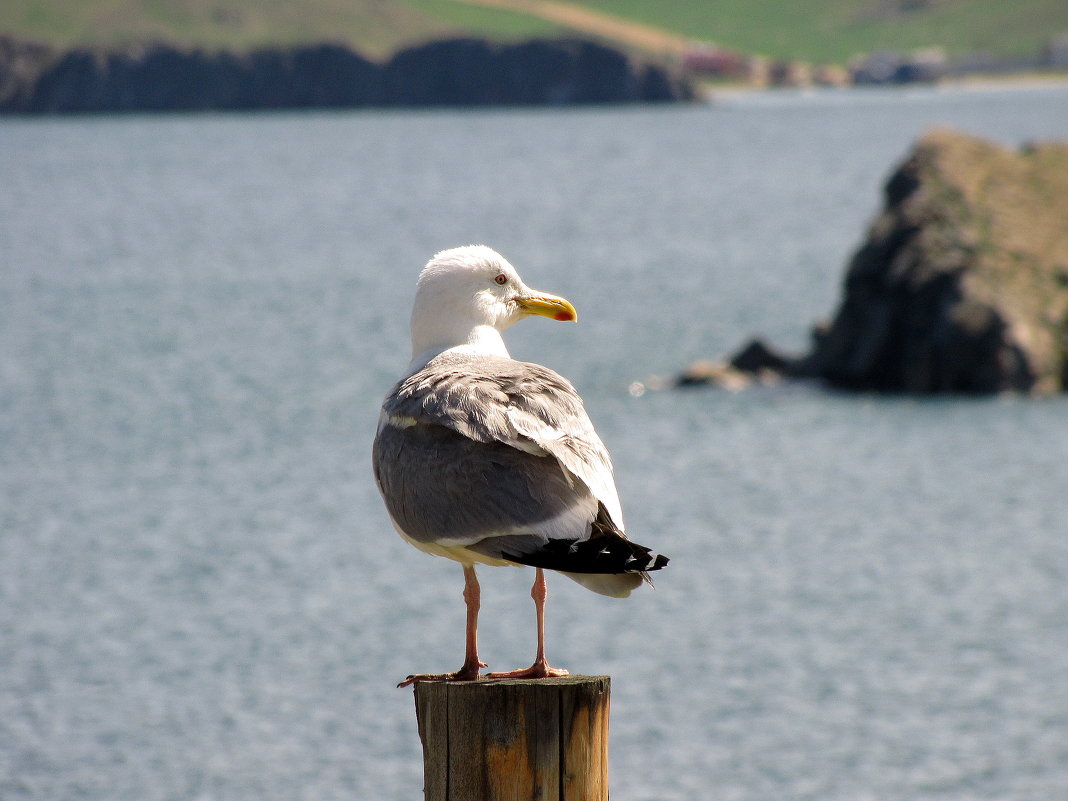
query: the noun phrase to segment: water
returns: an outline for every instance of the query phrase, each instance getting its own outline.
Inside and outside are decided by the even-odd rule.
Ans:
[[[435,249],[484,240],[511,257],[531,285],[570,297],[582,315],[578,327],[532,319],[509,332],[514,355],[547,363],[575,380],[614,458],[631,535],[674,557],[655,588],[615,602],[559,578],[549,583],[549,658],[573,671],[613,675],[612,793],[620,801],[1068,798],[1068,400],[919,400],[837,396],[802,387],[630,396],[629,383],[732,350],[753,333],[801,350],[812,322],[834,310],[844,262],[879,205],[879,185],[924,128],[943,122],[1010,143],[1068,135],[1068,91],[905,91],[750,95],[692,108],[0,120],[0,799],[380,800],[421,798],[421,762],[410,693],[392,686],[411,671],[454,669],[463,658],[460,568],[414,551],[393,534],[371,483],[368,454],[380,400],[408,359],[406,322],[415,274]],[[528,570],[483,569],[482,656],[497,670],[530,663],[534,638]]]

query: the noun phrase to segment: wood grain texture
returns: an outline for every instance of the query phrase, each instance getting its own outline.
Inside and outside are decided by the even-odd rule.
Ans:
[[[486,680],[458,683],[421,682],[414,687],[417,718],[424,756],[424,792],[426,801],[608,801],[608,745],[610,677],[571,676],[560,678],[532,680]]]

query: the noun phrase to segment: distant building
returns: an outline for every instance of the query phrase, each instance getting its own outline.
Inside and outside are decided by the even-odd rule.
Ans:
[[[693,75],[729,79],[747,79],[750,71],[749,64],[750,56],[710,44],[703,43],[694,45],[683,54],[683,65],[686,71]]]
[[[924,82],[936,82],[946,76],[949,68],[949,61],[943,48],[932,47],[916,50],[907,55],[892,51],[880,51],[851,60],[849,67],[853,82],[862,85],[894,84]]]
[[[1043,60],[1044,66],[1054,69],[1068,69],[1068,32],[1064,32],[1054,37],[1049,41],[1044,49],[1044,56]]]
[[[937,47],[931,47],[913,51],[899,66],[894,78],[895,82],[900,83],[927,82],[925,83],[937,82],[946,76],[948,67],[948,59],[944,49]]]
[[[773,86],[798,88],[811,86],[813,82],[813,66],[807,62],[792,60],[773,61],[770,70],[770,81]]]
[[[872,54],[857,56],[850,60],[848,67],[853,83],[860,85],[875,85],[892,83],[899,67],[903,60],[903,55],[895,51],[877,51]]]
[[[815,68],[813,75],[813,80],[817,85],[831,87],[844,87],[849,85],[851,81],[849,71],[845,68],[839,65],[820,65]]]

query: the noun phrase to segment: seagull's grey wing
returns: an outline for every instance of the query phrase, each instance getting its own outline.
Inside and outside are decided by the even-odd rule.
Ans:
[[[468,547],[487,556],[505,559],[501,538],[512,540],[507,550],[515,556],[534,549],[553,539],[581,539],[597,514],[597,501],[584,486],[571,484],[550,456],[538,456],[498,442],[479,442],[446,426],[425,422],[390,421],[384,420],[373,447],[373,463],[376,480],[394,524],[408,537],[417,543]],[[497,539],[497,545],[477,545],[486,539]]]
[[[495,357],[464,357],[443,354],[400,384],[385,402],[384,414],[395,419],[421,420],[448,427],[478,442],[498,442],[532,454],[552,456],[569,477],[579,479],[605,507],[615,526],[623,530],[622,513],[614,483],[610,456],[594,429],[576,390],[565,378],[544,366]]]
[[[580,396],[568,381],[553,371],[540,365],[524,363],[513,384],[508,387],[509,404],[507,415],[511,429],[517,438],[533,441],[558,460],[562,467],[581,480],[605,507],[614,525],[621,531],[624,527],[621,507],[615,486],[611,459],[586,412]]]
[[[450,556],[464,560],[457,549],[491,559],[557,570],[600,594],[622,597],[640,584],[647,571],[661,568],[668,560],[625,538],[610,521],[605,507],[579,482],[569,482],[550,456],[537,456],[500,443],[478,443],[446,427],[423,423],[401,426],[385,423],[376,438],[372,455],[376,479],[394,524],[415,544],[450,549]]]
[[[408,539],[427,550],[465,561],[473,555],[558,570],[598,593],[622,597],[641,582],[647,571],[661,568],[668,560],[625,538],[618,522],[620,516],[608,457],[571,385],[551,370],[503,359],[439,359],[398,384],[386,399],[373,449],[374,474],[393,522]]]

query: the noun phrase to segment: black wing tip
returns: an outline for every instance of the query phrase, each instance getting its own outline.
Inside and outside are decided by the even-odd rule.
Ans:
[[[648,582],[648,572],[661,569],[668,564],[669,558],[660,554],[656,554],[649,548],[629,540],[613,522],[603,502],[598,502],[598,513],[592,522],[587,540],[556,539],[545,542],[535,549],[522,553],[501,553],[504,558],[519,564],[574,573],[618,575],[623,574],[639,574]]]
[[[656,554],[651,564],[644,569],[647,571],[652,571],[661,569],[667,565],[670,561],[670,558],[661,554]]]
[[[649,571],[662,569],[669,561],[668,557],[653,553],[650,549],[632,542],[615,532],[608,534],[603,533],[589,540],[581,541],[552,540],[536,551],[523,554],[503,553],[503,557],[520,564],[575,573],[600,574],[640,574],[644,576]]]

